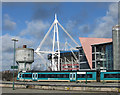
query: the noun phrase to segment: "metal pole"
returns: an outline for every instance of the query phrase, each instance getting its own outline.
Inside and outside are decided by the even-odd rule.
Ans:
[[[103,61],[103,85],[104,83],[104,73],[105,67],[104,60]],[[105,56],[104,54],[103,56],[103,60],[104,58],[105,60]],[[105,54],[105,52],[103,53]],[[101,74],[101,73],[100,72],[100,74]]]
[[[87,85],[87,70],[86,73],[86,82],[85,82]]]
[[[14,41],[14,53],[13,66],[13,90],[15,90],[14,87],[14,73],[15,61],[15,55],[16,49],[15,51],[16,47],[16,41],[19,41],[17,39],[13,38],[12,37],[12,41]]]
[[[25,70],[24,75],[24,85],[25,83],[25,78],[26,66],[26,57],[24,57],[25,64],[24,67],[25,65],[24,70]]]
[[[15,90],[14,87],[14,72],[15,60],[15,40],[14,43],[14,55],[13,66],[13,90]]]
[[[103,85],[104,83],[104,69],[103,71]],[[100,74],[102,73],[101,71]]]
[[[25,72],[24,73],[24,85],[25,83]],[[25,70],[26,72],[26,61],[25,63]]]

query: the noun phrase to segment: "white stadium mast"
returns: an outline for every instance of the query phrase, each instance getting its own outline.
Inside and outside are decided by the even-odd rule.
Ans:
[[[41,57],[43,58],[41,59],[44,59],[42,55],[40,54],[43,53],[51,53],[52,55],[52,64],[51,65],[52,71],[60,71],[60,47],[59,38],[58,25],[62,28],[62,29],[70,38],[78,47],[79,45],[70,35],[63,27],[58,21],[57,19],[57,15],[55,13],[55,19],[48,31],[43,39],[38,47],[35,51],[35,53],[39,55]],[[53,42],[52,51],[41,51],[41,49],[40,51],[41,47],[48,36],[53,27],[54,27],[54,29],[53,34],[54,32],[53,37]],[[57,42],[57,51],[55,51],[55,42]],[[56,63],[54,56],[55,57],[56,56],[57,55],[58,60],[57,61]],[[57,38],[56,40],[54,39]]]

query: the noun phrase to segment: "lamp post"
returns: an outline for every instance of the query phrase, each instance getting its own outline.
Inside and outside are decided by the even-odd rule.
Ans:
[[[26,72],[26,57],[24,57],[24,63],[25,61],[24,68],[25,72]],[[24,85],[25,83],[25,73],[24,74]]]
[[[15,55],[16,43],[18,40],[14,38],[12,38],[12,40],[14,43],[14,53],[13,66],[13,90],[15,90],[14,87],[14,72],[15,60]]]

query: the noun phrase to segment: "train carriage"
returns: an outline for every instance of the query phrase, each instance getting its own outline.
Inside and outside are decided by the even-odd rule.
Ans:
[[[79,82],[83,81],[96,82],[96,72],[77,72],[77,81],[81,81]]]
[[[120,71],[109,71],[105,72],[101,72],[101,74],[100,79],[102,83],[103,81],[106,82],[120,82]]]
[[[80,82],[84,81],[85,83],[85,81],[92,82],[104,82],[102,81],[107,82],[120,82],[120,71],[109,71],[103,72],[93,71],[89,70],[91,71],[60,71],[62,72],[57,71],[51,72],[45,71],[37,72],[39,71],[27,72],[19,72],[17,78],[18,81],[65,81],[70,82],[74,81],[72,82],[78,82],[76,81]]]
[[[74,72],[23,72],[25,73],[21,72],[19,73],[17,79],[17,80],[22,81],[72,81],[70,82],[75,81],[86,81],[86,79],[89,81],[95,81],[96,79],[96,72],[86,72],[88,73],[84,72],[76,72],[72,71]]]

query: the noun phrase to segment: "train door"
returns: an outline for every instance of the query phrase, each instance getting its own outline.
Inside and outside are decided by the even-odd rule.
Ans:
[[[70,73],[70,81],[76,81],[76,73]]]
[[[33,73],[32,75],[32,79],[35,81],[37,81],[38,78],[38,74],[37,73]]]

